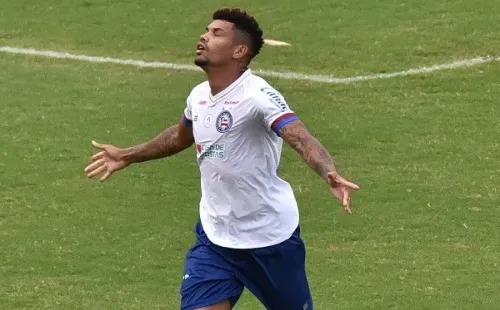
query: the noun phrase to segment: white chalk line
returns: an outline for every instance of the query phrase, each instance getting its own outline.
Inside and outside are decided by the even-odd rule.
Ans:
[[[455,61],[449,63],[439,64],[406,70],[404,71],[347,77],[335,77],[330,75],[308,74],[289,72],[280,72],[271,70],[253,69],[256,74],[263,76],[287,79],[338,84],[347,84],[364,81],[414,75],[433,72],[437,71],[469,67],[496,61],[500,61],[500,57],[488,56],[484,57],[479,57]],[[0,52],[14,54],[18,54],[38,56],[49,58],[65,59],[83,61],[97,63],[108,63],[148,68],[162,68],[175,70],[202,71],[197,66],[186,64],[179,64],[164,62],[149,62],[141,60],[125,59],[75,54],[64,52],[17,47],[5,46],[0,46]]]

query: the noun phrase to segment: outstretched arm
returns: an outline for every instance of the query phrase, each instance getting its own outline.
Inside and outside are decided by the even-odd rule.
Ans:
[[[145,143],[124,149],[118,148],[110,144],[103,144],[92,141],[93,146],[101,151],[91,157],[92,163],[85,168],[86,175],[90,178],[102,173],[105,173],[100,179],[101,182],[107,180],[110,176],[114,172],[122,169],[133,163],[156,159],[173,155],[182,151],[190,147],[194,141],[192,129],[189,121],[184,118],[179,124],[169,127],[156,137]]]
[[[351,213],[350,194],[350,190],[358,190],[359,186],[346,180],[338,173],[334,163],[329,153],[321,143],[316,138],[311,135],[300,120],[296,120],[285,125],[279,129],[279,134],[303,159],[309,166],[329,184],[331,193],[338,198],[347,212]]]
[[[336,172],[336,167],[329,153],[321,143],[314,137],[310,134],[301,121],[297,120],[289,123],[281,128],[280,127],[279,134],[304,160],[311,168],[327,182],[328,182],[328,172]]]
[[[192,130],[192,128],[187,126],[181,121],[180,123],[165,129],[162,133],[145,143],[124,149],[121,155],[123,160],[129,163],[133,163],[146,161],[170,156],[178,153],[190,147],[194,141]]]

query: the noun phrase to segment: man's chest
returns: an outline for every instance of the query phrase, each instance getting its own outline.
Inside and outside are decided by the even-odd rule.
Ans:
[[[241,100],[237,98],[230,98],[213,103],[207,98],[201,98],[192,103],[193,134],[196,142],[206,142],[215,141],[233,135],[236,131],[240,131],[249,126],[253,119],[251,109],[248,102]]]

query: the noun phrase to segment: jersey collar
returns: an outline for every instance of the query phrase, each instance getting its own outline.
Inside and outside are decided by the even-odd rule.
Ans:
[[[209,98],[212,104],[214,104],[227,95],[233,91],[245,78],[251,74],[251,69],[246,69],[246,71],[236,80],[225,89],[214,96],[211,93],[209,89]]]

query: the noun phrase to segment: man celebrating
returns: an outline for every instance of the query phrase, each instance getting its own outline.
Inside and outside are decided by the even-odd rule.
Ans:
[[[295,310],[314,309],[305,269],[305,248],[300,236],[298,207],[291,186],[277,175],[284,140],[301,155],[305,162],[325,180],[331,192],[341,203],[346,211],[350,213],[350,191],[360,188],[340,176],[327,150],[311,135],[288,105],[281,94],[261,78],[253,75],[248,65],[259,53],[263,44],[262,31],[255,19],[239,9],[225,9],[214,12],[212,21],[201,36],[196,49],[195,63],[205,71],[208,80],[193,88],[190,94],[181,121],[146,143],[123,149],[108,145],[92,142],[101,151],[91,157],[93,162],[84,170],[89,178],[104,173],[100,180],[105,181],[114,172],[124,168],[130,164],[174,155],[196,144],[197,158],[201,173],[200,219],[195,228],[197,240],[186,256],[181,292],[181,309],[224,310],[233,308],[246,286],[269,310]]]

